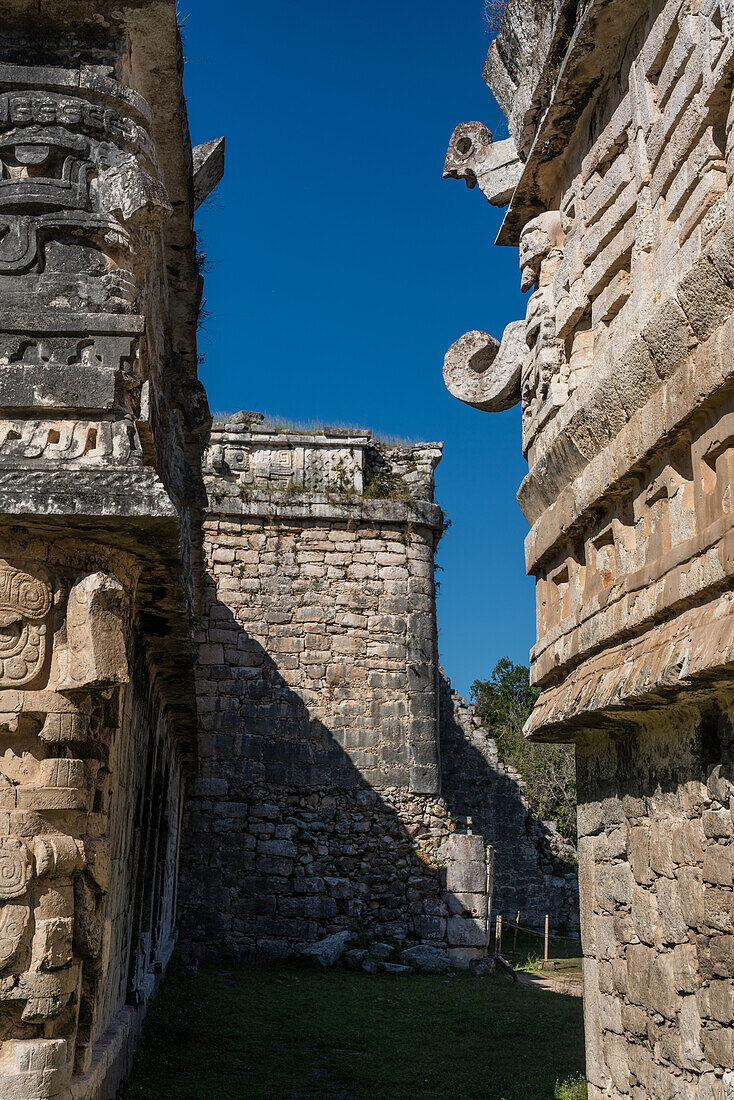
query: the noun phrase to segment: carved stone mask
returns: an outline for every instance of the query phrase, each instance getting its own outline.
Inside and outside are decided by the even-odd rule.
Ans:
[[[51,588],[47,581],[15,568],[6,562],[0,562],[0,686],[19,686],[31,680],[39,671],[43,664],[45,653],[46,618],[51,608]]]
[[[554,248],[562,247],[563,235],[561,228],[560,215],[558,211],[548,211],[530,220],[522,231],[519,244],[519,258],[521,273],[521,288],[524,293],[538,281],[542,262]]]
[[[88,206],[87,167],[86,161],[89,151],[89,142],[84,136],[71,133],[60,127],[33,127],[11,130],[0,137],[0,162],[3,166],[0,181],[0,209],[6,210],[39,208],[43,210],[56,209],[86,210]]]
[[[470,189],[475,187],[477,183],[476,167],[486,159],[487,151],[493,140],[492,135],[485,125],[479,122],[465,122],[456,127],[450,140],[443,172],[443,178],[464,179]]]

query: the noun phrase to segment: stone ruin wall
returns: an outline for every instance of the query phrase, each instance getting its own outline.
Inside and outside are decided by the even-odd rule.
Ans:
[[[494,865],[492,902],[492,925],[496,915],[502,914],[505,929],[514,923],[519,912],[521,926],[542,930],[548,914],[552,932],[579,936],[579,899],[576,849],[561,837],[554,824],[535,820],[523,792],[523,777],[510,765],[502,763],[495,740],[475,715],[474,708],[463,699],[440,670],[440,732],[442,795],[458,820],[470,818],[473,829],[493,851]]]
[[[466,966],[471,955],[485,953],[487,938],[487,870],[482,837],[471,837],[469,862],[444,859],[444,846],[456,828],[440,795],[434,567],[434,551],[442,530],[443,514],[433,502],[433,470],[441,455],[440,445],[380,449],[367,433],[326,428],[322,433],[276,432],[247,419],[214,427],[204,463],[209,505],[204,525],[207,573],[198,652],[199,772],[187,804],[182,875],[182,946],[192,958],[268,959],[286,956],[339,930],[448,947],[454,961]],[[401,500],[370,496],[377,486]]]
[[[346,928],[357,933],[447,946],[455,961],[463,963],[486,946],[488,905],[484,848],[493,847],[494,910],[513,915],[520,906],[524,923],[538,926],[550,912],[554,927],[578,929],[576,870],[555,857],[540,827],[532,825],[517,774],[502,768],[493,742],[477,726],[436,665],[434,554],[444,521],[433,499],[433,471],[441,456],[440,444],[385,448],[367,433],[342,428],[310,433],[264,426],[257,414],[239,414],[234,422],[214,425],[204,461],[209,506],[204,524],[207,579],[198,640],[199,771],[186,803],[181,954],[193,959],[235,957],[264,960],[291,955],[301,947]],[[472,867],[445,858],[446,839],[464,828],[473,815]]]
[[[518,497],[531,526],[526,545],[527,569],[536,576],[538,640],[532,655],[532,677],[542,692],[526,732],[539,740],[576,740],[581,906],[590,1098],[725,1100],[734,1094],[734,1008],[732,692],[732,469],[734,254],[732,91],[734,36],[731,7],[718,1],[621,4],[615,0],[550,7],[510,2],[484,72],[510,123],[509,146],[495,152],[486,129],[472,122],[456,129],[444,173],[464,179],[496,204],[510,202],[497,243],[519,244],[522,288],[531,291],[525,320],[512,323],[500,342],[477,330],[462,337],[446,356],[445,377],[456,396],[490,412],[522,401],[523,445],[530,467]]]
[[[142,1010],[172,952],[177,914],[177,861],[184,777],[193,767],[195,748],[194,687],[189,622],[197,601],[196,534],[202,503],[198,434],[211,422],[196,374],[195,326],[199,302],[192,227],[194,204],[217,179],[220,145],[197,158],[204,175],[194,178],[181,85],[182,59],[173,3],[100,6],[2,0],[0,10],[0,758],[0,1092],[13,1100],[61,1100],[112,1097],[128,1062]]]

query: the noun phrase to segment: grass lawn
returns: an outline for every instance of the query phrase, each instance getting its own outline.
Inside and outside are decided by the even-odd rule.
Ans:
[[[464,973],[453,976],[367,974],[336,970],[323,973],[281,966],[263,969],[247,966],[203,967],[196,978],[171,974],[149,1011],[132,1075],[119,1100],[391,1100],[577,1100],[586,1097],[585,1086],[556,1088],[556,1083],[583,1074],[584,1054],[581,1000],[513,984],[502,977],[479,979]]]

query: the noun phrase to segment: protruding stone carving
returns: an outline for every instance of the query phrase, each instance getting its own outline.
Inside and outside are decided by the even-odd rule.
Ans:
[[[525,343],[525,321],[516,321],[507,326],[500,343],[488,334],[476,330],[465,334],[451,346],[444,359],[444,381],[452,395],[467,404],[484,411],[499,412],[511,407],[520,400],[522,367],[527,350]]]
[[[524,228],[520,236],[519,255],[521,274],[521,288],[523,292],[540,283],[541,266],[555,251],[558,263],[561,259],[564,236],[561,225],[560,211],[548,211],[529,221]]]
[[[99,572],[83,578],[74,585],[69,594],[67,616],[67,644],[60,687],[64,690],[75,688],[105,687],[127,682],[128,672],[126,649],[126,631],[127,601],[122,585],[115,577]]]
[[[534,218],[524,229],[520,244],[521,287],[523,291],[536,288],[528,303],[526,320],[512,323],[506,328],[500,343],[487,334],[476,330],[462,336],[448,351],[444,360],[444,380],[451,394],[466,403],[483,411],[498,412],[507,409],[522,399],[524,450],[529,450],[540,426],[564,405],[569,395],[569,371],[566,365],[563,341],[557,338],[552,279],[561,261],[564,236],[558,211],[551,211]]]
[[[170,217],[172,210],[162,183],[142,168],[134,157],[128,156],[120,163],[101,172],[98,181],[98,196],[101,207],[123,222],[139,228],[155,231]]]
[[[225,164],[225,138],[222,137],[194,147],[193,152],[195,209],[199,207],[217,186],[223,177]]]
[[[509,202],[522,174],[522,163],[519,158],[513,140],[509,138],[495,143],[491,133],[481,122],[466,122],[456,127],[450,140],[443,172],[444,178],[464,179],[470,189],[479,184],[480,189],[492,205],[503,206]]]

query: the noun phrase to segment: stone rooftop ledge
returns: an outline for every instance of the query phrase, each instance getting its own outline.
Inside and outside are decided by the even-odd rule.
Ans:
[[[356,442],[366,444],[373,438],[371,430],[363,428],[324,426],[311,430],[294,425],[290,426],[286,424],[280,427],[258,419],[247,420],[234,419],[213,421],[211,432],[213,438],[223,434],[232,434],[238,436],[252,436],[303,441],[336,440],[352,440]]]
[[[234,517],[301,519],[312,519],[334,521],[356,521],[405,524],[429,527],[439,532],[443,531],[444,517],[439,505],[426,501],[403,501],[384,498],[368,498],[346,495],[340,499],[334,495],[314,493],[303,493],[302,498],[283,492],[253,492],[244,499],[237,495],[218,496],[216,483],[208,483],[209,499],[207,510],[209,515],[218,514],[221,518]]]
[[[361,433],[345,429],[327,429],[311,432],[299,429],[278,429],[261,426],[227,423],[223,425],[214,424],[211,433],[211,442],[216,443],[227,437],[232,437],[233,442],[264,441],[279,443],[299,443],[324,446],[333,445],[342,446],[346,443],[357,446],[368,446],[372,439],[372,432]]]
[[[213,426],[202,459],[206,479],[216,478],[218,483],[208,484],[210,505],[218,496],[233,493],[247,500],[259,493],[278,494],[280,499],[293,500],[304,495],[316,501],[320,493],[330,500],[353,496],[404,501],[434,501],[434,470],[442,456],[443,443],[387,444],[373,438],[371,431],[360,428],[319,427],[309,431],[296,425],[279,427],[265,423],[261,413],[243,412]]]

